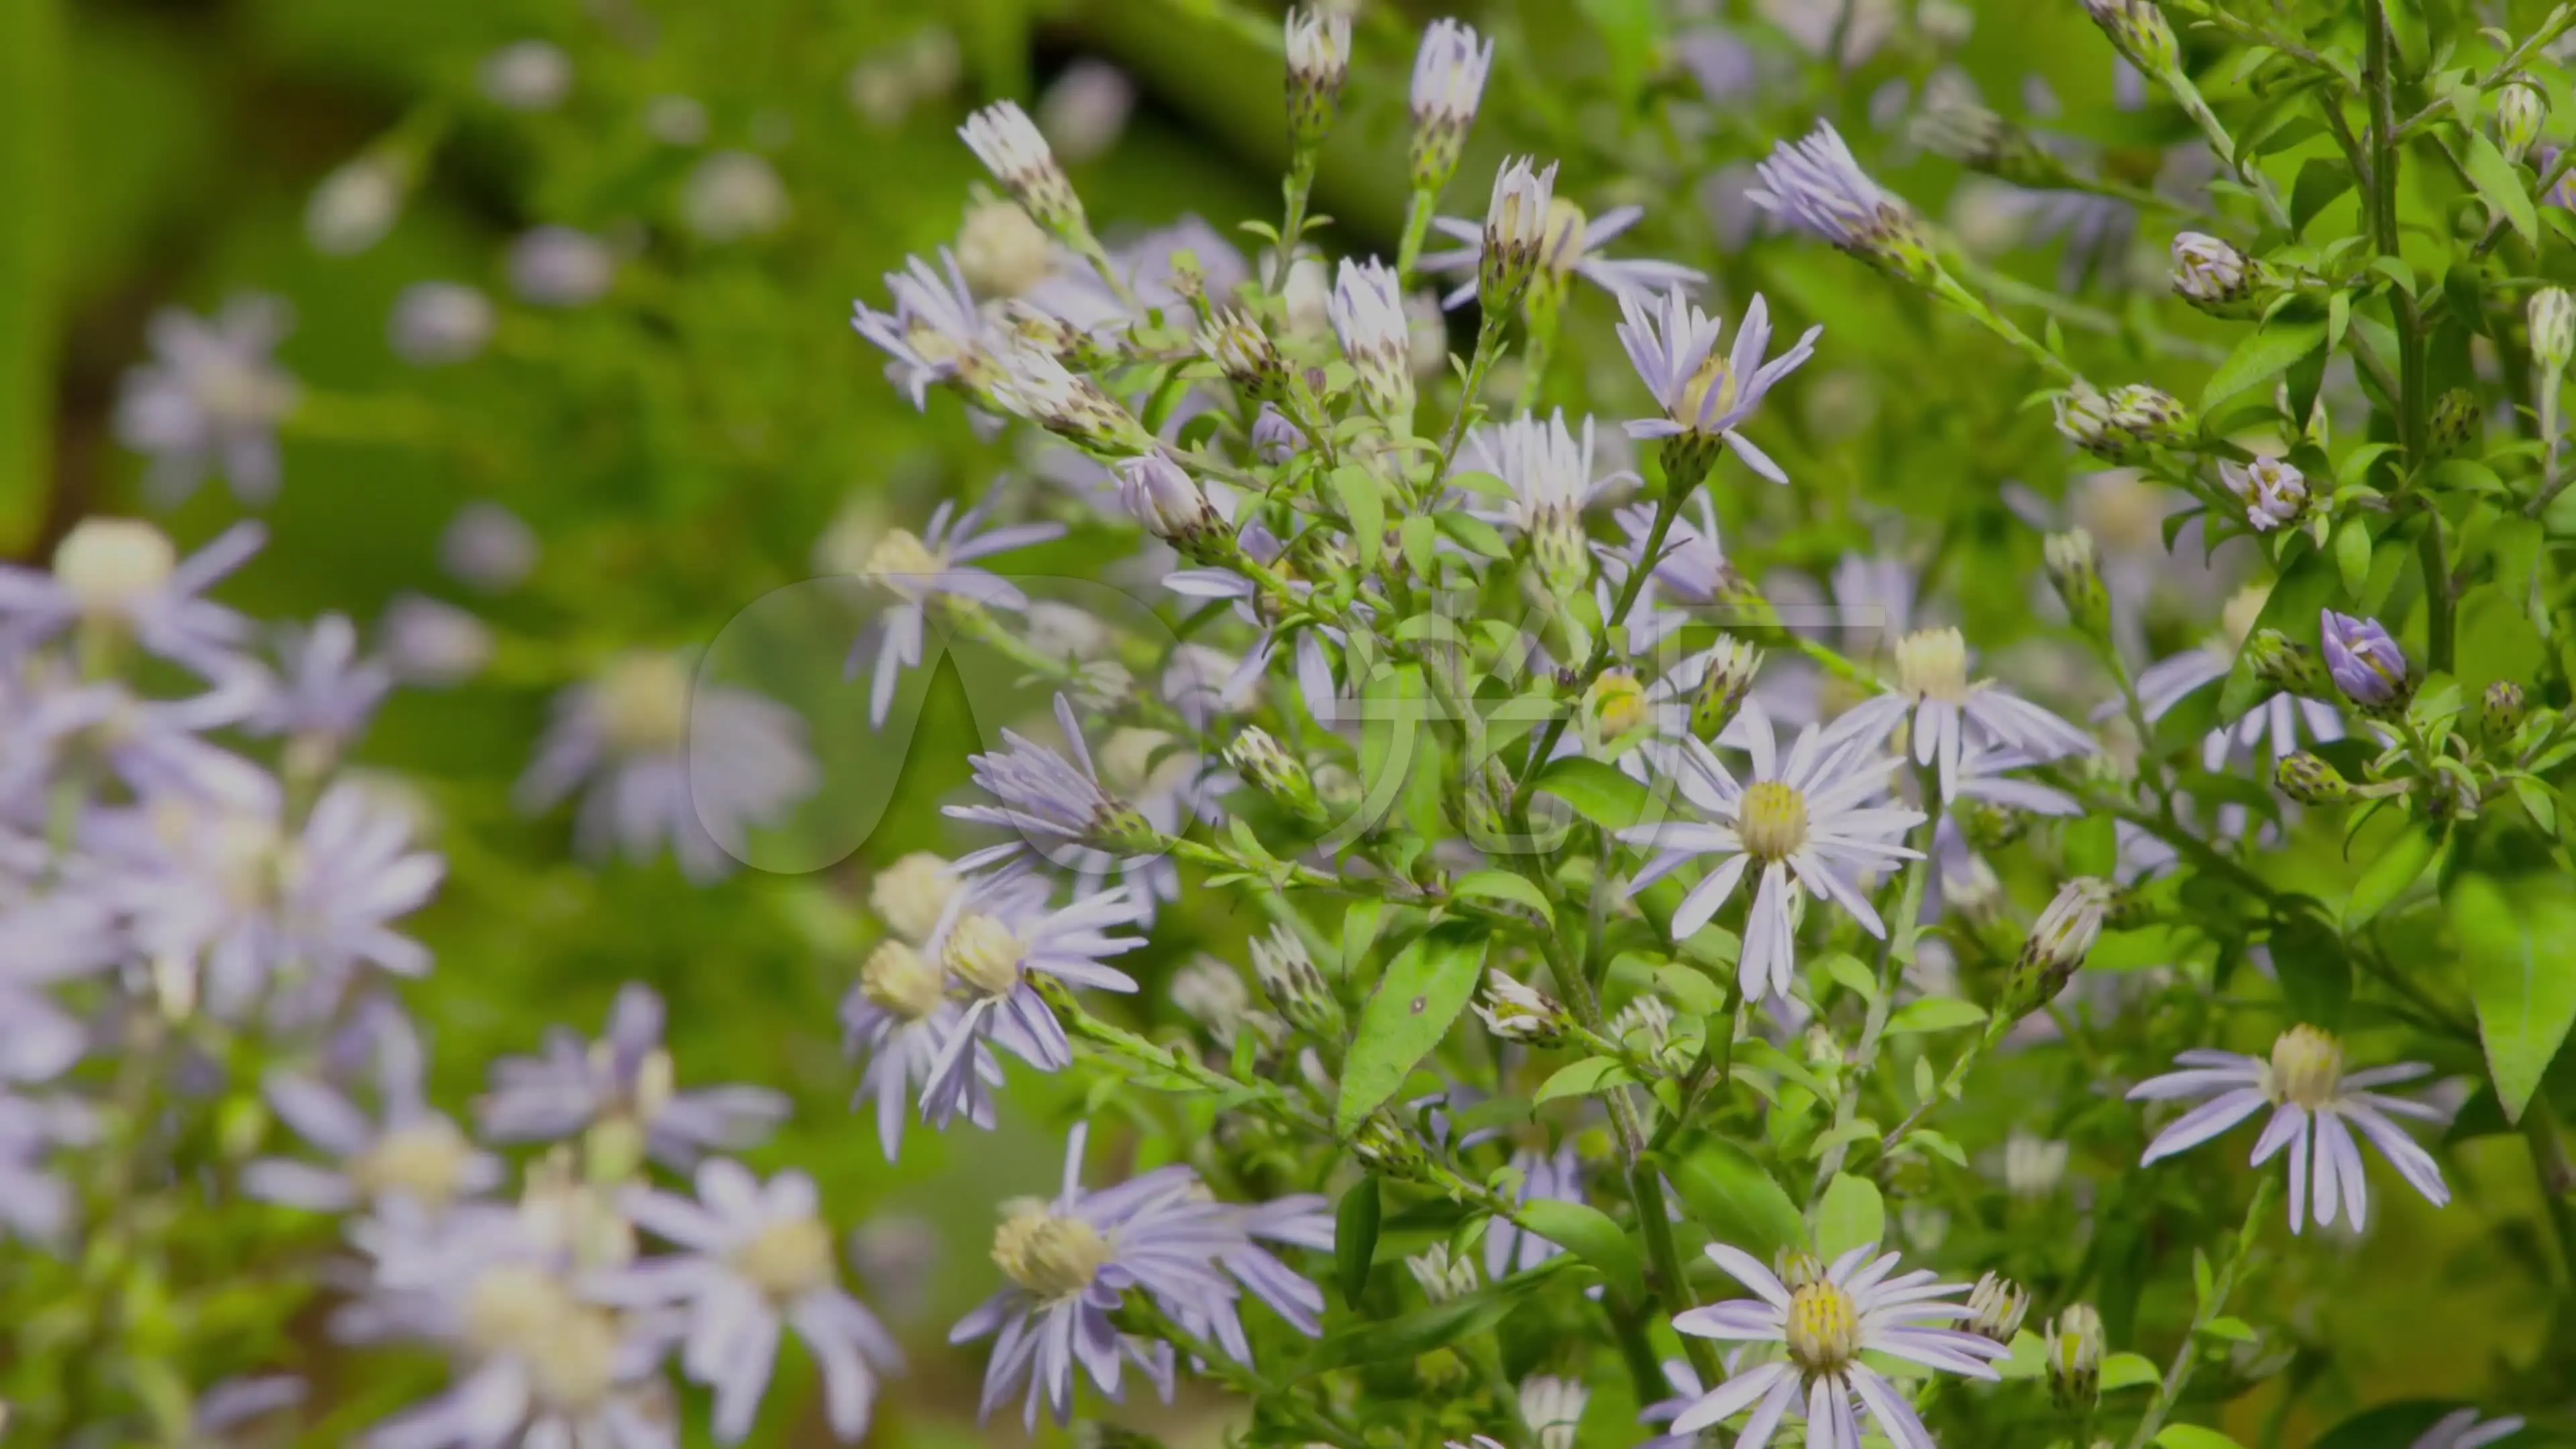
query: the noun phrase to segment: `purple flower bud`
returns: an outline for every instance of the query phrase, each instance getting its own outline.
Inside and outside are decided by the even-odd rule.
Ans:
[[[2402,649],[2379,622],[2340,614],[2328,609],[2321,613],[2322,644],[2330,676],[2346,698],[2366,708],[2381,708],[2400,701],[2410,688],[2409,667]]]

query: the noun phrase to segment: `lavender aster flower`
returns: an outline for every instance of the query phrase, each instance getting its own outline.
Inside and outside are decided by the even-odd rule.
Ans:
[[[1133,805],[1106,792],[1068,700],[1059,694],[1054,701],[1056,720],[1074,755],[1074,761],[1009,729],[1002,731],[1007,751],[970,756],[975,784],[998,804],[951,806],[945,812],[956,818],[1012,828],[1022,839],[972,854],[958,862],[961,869],[974,870],[1026,850],[1054,860],[1049,844],[1093,844],[1113,848],[1150,844],[1157,833]]]
[[[837,1438],[853,1442],[867,1435],[880,1374],[901,1368],[902,1353],[874,1315],[838,1286],[831,1230],[819,1217],[815,1184],[802,1172],[787,1170],[762,1183],[736,1162],[714,1158],[696,1169],[696,1201],[653,1190],[632,1190],[623,1203],[637,1225],[684,1250],[613,1272],[595,1291],[606,1301],[633,1306],[684,1303],[687,1316],[681,1363],[690,1378],[715,1389],[714,1436],[733,1444],[747,1437],[771,1377],[783,1328],[793,1325],[822,1369],[827,1419]]]
[[[252,733],[289,736],[297,748],[326,761],[360,734],[393,685],[392,672],[383,662],[360,657],[356,625],[345,615],[336,612],[323,615],[308,629],[286,631],[279,643],[284,675],[244,723]]]
[[[940,271],[918,256],[908,258],[906,271],[886,274],[884,280],[893,302],[892,312],[878,313],[862,302],[854,302],[853,326],[859,335],[889,353],[888,376],[906,390],[917,410],[925,407],[928,388],[934,383],[954,380],[979,393],[992,381],[1001,340],[979,309],[956,258],[945,247],[939,253]]]
[[[2380,622],[2344,615],[2329,609],[2321,611],[2321,638],[2329,674],[2346,698],[2366,709],[2383,709],[2402,701],[2411,689],[2409,665],[2401,648]]]
[[[1859,165],[1833,125],[1823,122],[1799,143],[1780,143],[1757,168],[1759,186],[1746,194],[1756,205],[1843,250],[1901,276],[1927,281],[1934,269],[1919,220],[1907,204],[1878,185]]]
[[[898,603],[872,627],[877,643],[870,703],[872,725],[881,727],[889,712],[902,670],[922,663],[927,611],[932,602],[943,600],[955,607],[979,606],[1012,610],[1026,609],[1028,599],[1014,584],[972,563],[990,555],[1057,539],[1066,531],[1061,523],[1020,524],[987,529],[982,526],[996,499],[989,498],[958,516],[951,501],[938,506],[921,536],[898,528],[881,537],[866,557],[865,576],[894,595]],[[852,674],[867,643],[864,636],[849,660]]]
[[[1704,471],[1720,441],[1758,474],[1778,484],[1788,481],[1779,466],[1737,430],[1762,403],[1771,387],[1810,358],[1821,327],[1811,327],[1788,352],[1764,361],[1772,336],[1765,299],[1757,293],[1748,306],[1729,356],[1715,352],[1723,324],[1694,305],[1677,286],[1652,306],[1633,296],[1621,296],[1624,320],[1617,332],[1633,366],[1667,415],[1663,418],[1632,420],[1626,425],[1629,436],[1640,439],[1680,439],[1696,445],[1692,455]],[[1674,486],[1694,486],[1700,479],[1675,477]]]
[[[331,1168],[283,1158],[260,1158],[243,1170],[242,1189],[252,1197],[316,1211],[343,1212],[398,1195],[434,1214],[461,1198],[497,1187],[503,1172],[499,1161],[470,1142],[451,1119],[429,1107],[423,1088],[424,1056],[416,1034],[397,1008],[387,1006],[370,1014],[380,1119],[372,1122],[349,1098],[311,1078],[279,1074],[266,1083],[266,1097],[278,1116],[307,1141],[336,1161]]]
[[[1063,908],[1050,908],[1048,882],[1015,870],[973,881],[955,897],[922,952],[940,963],[964,1005],[922,1090],[923,1119],[941,1127],[961,1112],[980,1122],[989,1111],[982,1045],[988,1041],[1044,1072],[1060,1071],[1072,1062],[1069,1040],[1033,977],[1066,986],[1129,993],[1139,990],[1135,980],[1102,961],[1145,944],[1142,937],[1112,933],[1133,919],[1133,905],[1125,888],[1081,896]]]
[[[704,883],[725,874],[752,825],[773,824],[814,789],[818,778],[799,715],[749,690],[693,682],[682,656],[664,651],[633,651],[614,660],[595,679],[558,695],[552,721],[514,795],[522,810],[545,810],[588,780],[575,834],[586,852],[598,854],[620,846],[631,859],[649,860],[667,839],[689,879]]]
[[[945,1045],[959,1036],[964,1008],[948,996],[942,968],[902,939],[887,939],[871,951],[841,1009],[846,1049],[863,1064],[853,1107],[875,1104],[881,1146],[889,1162],[898,1158],[907,1119],[914,1107],[915,1093],[932,1083]],[[971,1046],[973,1085],[964,1095],[960,1109],[975,1126],[989,1130],[995,1121],[990,1089],[1001,1085],[1001,1071],[987,1044]]]
[[[1854,708],[1836,725],[1853,737],[1884,741],[1899,725],[1910,723],[1914,758],[1920,766],[1936,765],[1943,799],[1958,796],[1962,754],[1974,744],[2007,748],[2040,762],[2093,751],[2091,736],[2047,710],[2009,694],[1991,680],[1969,681],[1965,639],[1955,627],[1916,631],[1898,642],[1895,652],[1898,676],[1893,688]]]
[[[1933,1449],[1934,1441],[1904,1396],[1888,1378],[1861,1358],[1865,1352],[1989,1381],[2000,1377],[1992,1363],[2010,1356],[2008,1348],[1947,1325],[1972,1316],[1966,1305],[1940,1301],[1968,1291],[1970,1284],[1940,1284],[1929,1269],[1891,1275],[1901,1259],[1894,1252],[1875,1256],[1875,1245],[1852,1249],[1827,1266],[1793,1262],[1787,1282],[1737,1248],[1713,1243],[1708,1256],[1758,1296],[1677,1314],[1673,1326],[1683,1334],[1732,1342],[1783,1344],[1786,1356],[1731,1376],[1670,1422],[1674,1435],[1696,1434],[1748,1409],[1753,1412],[1733,1442],[1742,1449],[1764,1449],[1791,1408],[1803,1404],[1808,1445],[1859,1449],[1861,1409],[1899,1449]]]
[[[1141,1290],[1185,1328],[1210,1329],[1220,1342],[1241,1342],[1236,1310],[1241,1290],[1226,1269],[1247,1249],[1247,1233],[1264,1221],[1209,1199],[1195,1172],[1184,1166],[1165,1167],[1113,1188],[1087,1192],[1079,1182],[1088,1125],[1072,1132],[1061,1189],[1053,1201],[1023,1200],[1007,1205],[992,1255],[1012,1284],[955,1325],[949,1341],[961,1344],[997,1334],[979,1408],[984,1417],[1025,1384],[1024,1422],[1034,1430],[1041,1401],[1059,1422],[1069,1420],[1077,1370],[1114,1401],[1120,1397],[1123,1366],[1133,1360],[1155,1377],[1168,1398],[1172,1350],[1123,1338],[1111,1317],[1130,1288]],[[1307,1217],[1310,1207],[1302,1202],[1292,1218]]]
[[[245,617],[201,597],[207,589],[242,566],[264,543],[265,531],[258,523],[238,523],[183,562],[165,533],[142,520],[89,518],[75,524],[56,547],[50,572],[0,565],[0,634],[13,651],[33,648],[74,628],[132,638],[141,648],[212,678],[239,670],[239,649],[251,632]]]
[[[2391,1119],[2400,1118],[2439,1123],[2445,1116],[2437,1107],[2372,1090],[2426,1076],[2432,1069],[2423,1063],[2404,1063],[2345,1073],[2341,1042],[2318,1028],[2300,1024],[2278,1036],[2268,1059],[2199,1049],[2178,1054],[2177,1064],[2187,1069],[2143,1081],[2127,1094],[2132,1101],[2207,1098],[2158,1134],[2141,1160],[2142,1167],[2210,1140],[2269,1106],[2272,1112],[2252,1154],[2257,1166],[2289,1147],[2289,1215],[2294,1234],[2308,1222],[2308,1189],[2313,1179],[2316,1224],[2326,1227],[2341,1211],[2356,1232],[2365,1225],[2368,1188],[2354,1133],[2367,1138],[2417,1192],[2437,1207],[2449,1202],[2449,1189],[2435,1160]]]
[[[1515,1201],[1524,1204],[1537,1201],[1583,1202],[1582,1168],[1573,1143],[1567,1142],[1550,1153],[1527,1147],[1514,1149],[1509,1165],[1520,1174],[1521,1185]],[[1562,1254],[1562,1247],[1503,1218],[1494,1218],[1487,1226],[1484,1243],[1484,1267],[1488,1281],[1497,1281],[1512,1273],[1531,1270]]]
[[[1762,869],[1744,935],[1739,981],[1748,1000],[1789,993],[1794,965],[1793,899],[1798,888],[1838,905],[1874,936],[1884,936],[1884,924],[1850,876],[1882,871],[1920,854],[1902,841],[1926,817],[1914,809],[1876,803],[1897,761],[1852,748],[1850,738],[1809,726],[1781,758],[1769,719],[1759,701],[1747,700],[1741,715],[1754,772],[1751,783],[1740,783],[1705,745],[1693,738],[1666,759],[1687,803],[1707,818],[1637,826],[1620,832],[1621,841],[1655,849],[1657,857],[1630,880],[1632,894],[1700,856],[1713,857],[1714,867],[1686,896],[1671,925],[1676,941],[1706,925],[1755,863]]]
[[[1544,275],[1559,283],[1579,275],[1625,303],[1706,281],[1703,272],[1677,263],[1647,259],[1615,260],[1600,254],[1603,248],[1636,225],[1646,215],[1643,206],[1619,206],[1588,220],[1579,206],[1564,197],[1550,195],[1536,259]],[[1475,297],[1485,244],[1485,224],[1460,218],[1435,217],[1433,228],[1462,245],[1455,249],[1428,254],[1420,259],[1421,270],[1428,275],[1461,274],[1467,279],[1442,298],[1444,307],[1456,309]]]
[[[791,1104],[781,1094],[759,1087],[731,1086],[682,1091],[675,1088],[673,1062],[663,1043],[665,1008],[659,995],[640,983],[628,983],[618,991],[604,1034],[593,1044],[567,1028],[550,1028],[539,1056],[503,1058],[492,1066],[492,1088],[476,1104],[483,1131],[496,1143],[549,1141],[610,1127],[640,1135],[642,1150],[667,1167],[686,1171],[708,1152],[746,1150],[760,1145],[789,1113]]]
[[[174,309],[161,311],[150,323],[148,338],[155,357],[126,374],[117,400],[115,429],[121,443],[152,458],[147,488],[163,503],[174,503],[191,494],[209,471],[220,471],[243,503],[260,504],[275,496],[280,476],[277,426],[300,400],[296,381],[273,362],[272,352],[292,326],[292,311],[281,298],[259,296],[235,298],[210,322]]]

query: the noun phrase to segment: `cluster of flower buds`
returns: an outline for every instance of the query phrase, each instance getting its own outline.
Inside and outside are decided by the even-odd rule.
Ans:
[[[2080,381],[2058,396],[2054,407],[2058,432],[2091,454],[2118,465],[2144,462],[2154,448],[2182,446],[2190,441],[2195,425],[2190,411],[2174,396],[2144,384],[2122,385],[2105,394]]]
[[[2244,506],[2247,523],[2258,533],[2297,525],[2308,517],[2314,501],[2302,471],[2280,458],[2260,457],[2248,463],[2221,462],[2218,470],[2222,486]]]

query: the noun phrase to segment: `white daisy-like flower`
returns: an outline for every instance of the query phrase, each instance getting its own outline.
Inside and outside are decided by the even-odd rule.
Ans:
[[[991,555],[1054,540],[1066,531],[1057,523],[1018,524],[987,529],[982,526],[996,498],[990,497],[958,516],[953,501],[941,502],[921,536],[899,528],[884,534],[867,553],[863,571],[869,580],[894,594],[897,604],[865,633],[847,665],[853,674],[871,635],[877,642],[869,712],[873,727],[885,724],[903,670],[921,664],[928,604],[939,595],[953,596],[992,608],[1018,611],[1027,607],[1027,597],[1016,585],[972,563]]]
[[[1142,936],[1117,933],[1136,916],[1126,888],[1079,895],[1063,908],[1053,908],[1048,882],[1015,870],[975,880],[957,894],[920,954],[940,963],[954,998],[962,1004],[920,1090],[922,1119],[940,1129],[961,1113],[979,1124],[991,1120],[992,1065],[987,1042],[1044,1072],[1060,1071],[1073,1061],[1069,1038],[1032,978],[1049,978],[1068,987],[1131,994],[1140,989],[1134,978],[1106,964],[1106,959],[1147,944]]]
[[[1696,738],[1664,757],[1685,801],[1704,817],[1632,827],[1619,833],[1623,841],[1657,850],[1656,858],[1631,880],[1632,893],[1691,861],[1708,856],[1713,867],[1685,897],[1671,924],[1675,940],[1686,938],[1710,921],[1750,869],[1761,868],[1744,935],[1739,983],[1747,998],[1788,994],[1795,962],[1793,905],[1797,888],[1838,905],[1874,936],[1884,937],[1885,925],[1851,877],[1882,872],[1920,854],[1903,840],[1926,817],[1917,810],[1882,801],[1896,760],[1863,748],[1841,731],[1808,726],[1783,757],[1760,702],[1748,699],[1740,718],[1753,769],[1750,782],[1741,782]]]
[[[1963,752],[1977,745],[2007,748],[2037,763],[2094,750],[2090,735],[2049,711],[2006,692],[1992,680],[1970,680],[1968,651],[1959,629],[1944,627],[1916,631],[1899,641],[1895,650],[1897,677],[1892,688],[1854,708],[1838,725],[1856,737],[1884,742],[1900,724],[1911,722],[1912,753],[1918,765],[1936,765],[1944,800],[1958,793]]]
[[[186,498],[208,472],[221,471],[239,500],[256,506],[274,498],[281,477],[277,426],[299,403],[300,387],[274,360],[274,351],[292,327],[292,311],[281,298],[251,295],[232,300],[211,320],[170,308],[156,314],[147,331],[153,359],[134,368],[122,380],[114,425],[120,443],[153,459],[146,487],[158,503],[171,504]]]
[[[1876,1254],[1876,1244],[1852,1249],[1827,1266],[1794,1262],[1787,1282],[1744,1252],[1723,1244],[1709,1246],[1710,1259],[1759,1296],[1682,1312],[1673,1323],[1682,1334],[1728,1342],[1785,1345],[1785,1356],[1733,1374],[1671,1421],[1674,1435],[1696,1434],[1750,1408],[1751,1415],[1734,1441],[1738,1449],[1764,1449],[1786,1414],[1803,1401],[1808,1449],[1859,1449],[1863,1436],[1855,1400],[1897,1449],[1934,1449],[1934,1441],[1900,1389],[1861,1355],[1876,1354],[1984,1380],[1999,1378],[1993,1362],[2009,1357],[2008,1348],[1949,1325],[1972,1315],[1964,1304],[1942,1301],[1969,1292],[1968,1283],[1940,1283],[1929,1269],[1897,1274],[1898,1253]]]
[[[853,329],[889,355],[888,375],[905,389],[917,410],[924,407],[929,386],[955,378],[974,382],[988,376],[1002,340],[979,309],[955,256],[942,247],[937,270],[919,256],[908,257],[905,271],[885,274],[884,280],[894,306],[890,312],[875,312],[863,302],[854,302]]]
[[[2269,1106],[2273,1110],[2251,1156],[2257,1166],[2289,1147],[2289,1216],[2294,1234],[2308,1221],[2309,1186],[2314,1185],[2314,1222],[2330,1225],[2340,1209],[2356,1232],[2366,1224],[2367,1186],[2355,1132],[2368,1139],[2411,1186],[2436,1207],[2447,1204],[2450,1194],[2437,1162],[2391,1118],[2441,1123],[2445,1114],[2434,1106],[2373,1090],[2427,1076],[2433,1068],[2424,1063],[2402,1063],[2345,1073],[2341,1044],[2333,1035],[2303,1023],[2279,1035],[2268,1058],[2198,1049],[2177,1054],[2181,1070],[2144,1081],[2127,1094],[2132,1101],[2207,1098],[2156,1136],[2141,1161],[2142,1167],[2213,1139]]]
[[[1653,301],[1622,293],[1623,322],[1616,331],[1638,375],[1664,410],[1665,417],[1629,421],[1625,430],[1637,440],[1686,437],[1720,440],[1754,471],[1776,483],[1786,483],[1786,473],[1765,453],[1737,431],[1775,384],[1810,358],[1822,327],[1810,327],[1790,350],[1765,362],[1772,334],[1765,299],[1757,293],[1745,309],[1732,352],[1722,356],[1715,350],[1724,324],[1692,303],[1678,286]]]

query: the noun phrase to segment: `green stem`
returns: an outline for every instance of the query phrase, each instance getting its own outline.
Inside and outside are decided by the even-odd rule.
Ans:
[[[2562,1283],[2576,1278],[2576,1203],[2570,1203],[2570,1193],[2576,1193],[2576,1163],[2572,1163],[2552,1108],[2544,1096],[2536,1094],[2526,1107],[2521,1126],[2544,1203],[2544,1211],[2553,1226],[2560,1247]]]
[[[2144,1416],[2128,1441],[2128,1449],[2145,1449],[2154,1439],[2190,1382],[2198,1357],[2200,1334],[2221,1315],[2250,1253],[2262,1219],[2269,1210],[2276,1182],[2267,1175],[2258,1185],[2241,1228],[2234,1237],[2227,1258],[2205,1300],[2198,1305],[2190,1329],[2175,1354]]]
[[[1410,197],[1396,264],[1400,289],[1409,287],[1436,210],[1436,194],[1423,190],[1415,190]]]
[[[1427,488],[1436,492],[1462,439],[1490,371],[1501,355],[1503,333],[1508,321],[1508,309],[1498,307],[1482,312],[1475,349],[1466,376],[1460,401],[1440,448]]]
[[[1942,802],[1932,770],[1916,770],[1922,799],[1930,806],[1913,842],[1919,853],[1907,865],[1899,883],[1894,920],[1889,922],[1878,953],[1876,993],[1871,998],[1852,1064],[1836,1103],[1836,1130],[1847,1127],[1857,1118],[1859,1098],[1873,1067],[1905,966],[1912,960]],[[1843,1135],[1819,1165],[1815,1189],[1819,1195],[1847,1161],[1852,1139]]]
[[[2237,177],[2253,192],[2272,224],[2288,231],[2291,222],[2270,179],[2257,165],[2241,159],[2230,133],[2187,75],[2177,66],[2159,76]]]

